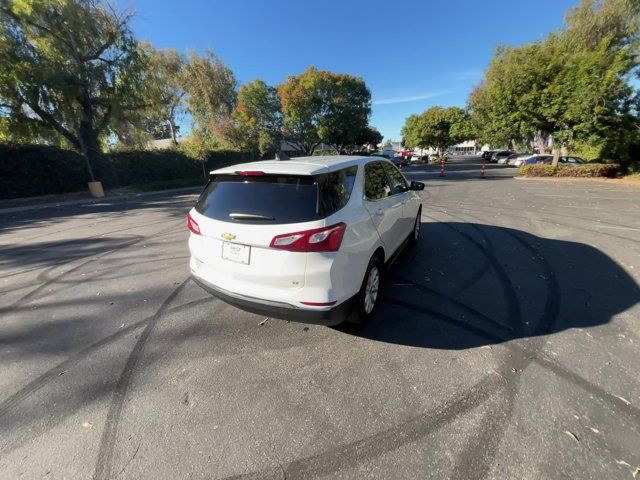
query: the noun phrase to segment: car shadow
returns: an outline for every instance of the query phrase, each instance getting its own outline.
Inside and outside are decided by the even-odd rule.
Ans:
[[[518,230],[482,224],[455,222],[425,222],[423,226],[421,241],[417,246],[404,252],[388,271],[378,311],[370,324],[360,327],[345,324],[335,327],[340,331],[373,340],[411,346],[444,349],[464,349],[505,342],[516,339],[546,335],[570,329],[587,329],[608,323],[616,315],[636,305],[640,300],[640,287],[615,261],[594,247],[576,242],[543,238]]]

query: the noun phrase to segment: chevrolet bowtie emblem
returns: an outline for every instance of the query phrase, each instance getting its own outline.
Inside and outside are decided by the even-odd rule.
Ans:
[[[220,236],[222,236],[222,238],[228,241],[234,240],[236,237],[235,235],[228,233],[224,233]]]

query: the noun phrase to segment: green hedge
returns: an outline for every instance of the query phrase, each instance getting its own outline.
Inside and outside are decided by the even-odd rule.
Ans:
[[[596,177],[606,177],[611,178],[616,176],[619,171],[619,165],[615,164],[591,163],[574,167],[564,166],[554,167],[550,165],[527,165],[520,168],[518,173],[523,176],[532,177],[571,177],[582,178],[587,177],[591,178]]]
[[[89,179],[84,159],[75,152],[54,147],[41,145],[20,145],[0,144],[0,198],[19,198],[86,190]],[[105,189],[127,186],[169,181],[203,178],[203,164],[177,150],[145,150],[141,151],[113,152],[105,154],[93,166],[95,177],[102,182]],[[249,160],[247,154],[234,151],[212,151],[207,154],[204,172]]]

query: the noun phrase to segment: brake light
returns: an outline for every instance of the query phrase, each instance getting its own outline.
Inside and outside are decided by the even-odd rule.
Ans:
[[[261,171],[237,171],[235,172],[237,175],[244,176],[263,176],[265,172]]]
[[[187,226],[190,232],[191,232],[197,235],[201,235],[200,227],[199,226],[197,222],[191,217],[190,213],[188,213],[187,216]]]
[[[271,240],[270,247],[272,248],[296,252],[326,252],[339,250],[346,226],[343,222],[332,226],[297,232],[290,233],[276,236]]]

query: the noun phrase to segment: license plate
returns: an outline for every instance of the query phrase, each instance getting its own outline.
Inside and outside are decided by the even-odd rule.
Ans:
[[[251,248],[250,246],[226,242],[223,242],[222,247],[222,258],[226,260],[244,264],[249,264],[250,260],[250,254]]]

